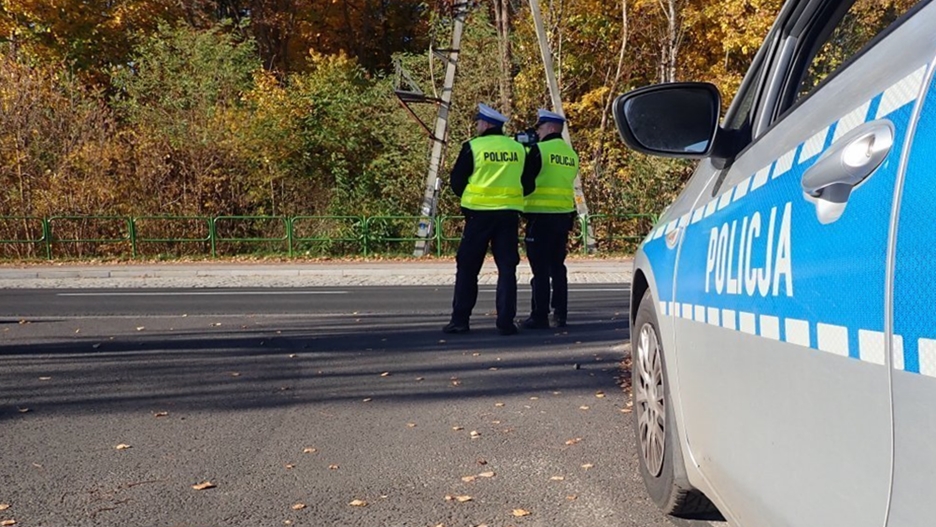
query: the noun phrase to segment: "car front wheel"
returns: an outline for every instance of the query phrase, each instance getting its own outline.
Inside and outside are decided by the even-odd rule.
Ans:
[[[713,504],[700,492],[692,487],[685,478],[685,470],[676,431],[665,364],[665,357],[653,298],[649,290],[644,295],[639,306],[632,333],[633,366],[632,379],[635,414],[635,430],[641,474],[651,499],[666,513],[678,517],[696,519],[716,519],[719,515]]]

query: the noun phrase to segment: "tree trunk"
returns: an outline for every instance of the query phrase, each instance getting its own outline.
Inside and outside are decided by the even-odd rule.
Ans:
[[[665,83],[672,82],[676,82],[677,78],[676,74],[679,49],[683,36],[683,30],[681,27],[681,20],[679,16],[680,0],[660,0],[666,24],[665,32],[661,48],[660,81]]]
[[[629,35],[628,31],[627,0],[621,0],[621,6],[622,26],[621,41],[616,71],[610,83],[599,127],[598,142],[593,153],[593,168],[595,176],[599,177],[600,173],[605,134],[608,124],[613,102],[615,98],[618,84],[623,74],[624,61],[626,48]]]
[[[494,4],[495,18],[498,36],[498,46],[500,58],[500,66],[501,70],[500,87],[501,108],[504,113],[509,116],[512,114],[512,85],[513,81],[512,74],[512,56],[509,38],[510,23],[509,10],[509,0],[492,0]]]

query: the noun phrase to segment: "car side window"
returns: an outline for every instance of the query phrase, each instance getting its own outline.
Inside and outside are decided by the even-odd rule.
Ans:
[[[809,94],[825,79],[842,67],[848,60],[857,55],[874,39],[890,27],[919,2],[919,0],[856,0],[829,33],[828,37],[812,57],[800,83],[796,96],[797,100]]]

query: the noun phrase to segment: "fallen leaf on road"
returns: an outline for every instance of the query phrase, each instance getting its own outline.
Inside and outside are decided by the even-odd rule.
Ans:
[[[223,325],[220,323],[214,323],[211,325],[217,327]]]
[[[76,329],[75,332],[76,334],[80,333],[80,328],[78,329]]]
[[[523,517],[532,514],[531,512],[523,509],[515,509],[512,511],[512,515],[516,517]]]
[[[564,481],[565,478],[562,476],[553,476],[549,479],[552,481]]]
[[[363,402],[368,402],[372,401],[372,398],[366,398],[361,401]]]
[[[125,450],[131,448],[131,445],[125,444],[121,443],[123,444],[120,444],[116,445],[115,449],[120,450]]]
[[[93,344],[92,347],[93,349],[97,349],[102,345],[99,343],[95,343],[97,344]]]
[[[47,381],[52,379],[52,377],[44,376],[43,377],[39,377],[39,380],[42,381]]]
[[[596,397],[599,398],[604,398],[605,396],[605,394],[601,391],[600,391],[596,393]]]
[[[471,431],[470,433],[470,437],[473,439],[475,439],[480,438],[481,434],[477,431]]]
[[[216,488],[215,484],[209,481],[207,481],[191,486],[195,490],[205,490],[209,489]]]
[[[464,476],[460,479],[464,482],[468,483],[473,482],[476,478],[476,476],[471,475],[469,476]]]
[[[17,521],[14,519],[10,519],[8,520],[4,520],[0,522],[0,526],[6,527],[13,526],[17,524]]]
[[[30,409],[28,408],[17,408],[18,412],[21,413],[26,413],[30,412]],[[2,510],[1,508],[0,510]]]
[[[145,326],[138,326],[140,327],[136,327],[137,332],[138,331],[142,331],[145,330]]]
[[[590,408],[590,407],[586,405],[583,405],[578,408],[581,410],[589,410]]]
[[[291,354],[287,357],[292,358],[297,358],[297,354]]]
[[[455,381],[451,381],[451,383],[453,386],[457,386],[461,385],[461,381],[457,380],[453,380]]]
[[[587,464],[583,464],[582,467],[583,469],[587,470],[594,467],[594,465],[590,463],[585,463]]]
[[[489,371],[496,371],[499,369],[496,367],[491,367],[490,366]]]
[[[477,462],[478,464],[484,466],[485,464],[486,466],[488,462],[484,459],[478,459]]]
[[[391,373],[389,372],[384,372],[379,375],[382,377],[387,377],[391,375]]]
[[[424,379],[424,377],[418,377],[414,380],[419,381],[423,381]]]
[[[539,399],[538,397],[534,396],[529,398],[531,399],[529,400],[533,400],[534,401]]]
[[[456,496],[450,495],[446,495],[445,498],[446,501],[468,502],[474,499],[470,496],[466,495],[460,495]]]
[[[328,468],[330,470],[337,470],[339,469],[339,465],[335,464],[330,464]]]
[[[462,426],[454,426],[453,425],[452,430],[456,431],[460,431],[464,429]]]
[[[154,417],[158,417],[156,418],[168,416],[168,412],[166,411],[162,411],[154,413]]]
[[[495,473],[492,471],[487,471],[489,472],[485,472],[478,474],[478,477],[487,478],[491,478],[495,476]]]
[[[230,372],[230,376],[235,377],[239,377],[240,375],[240,373],[238,372]]]
[[[567,445],[573,445],[578,443],[582,441],[582,438],[576,438],[568,440],[564,443]]]
[[[296,466],[293,464],[286,464],[285,467],[287,470],[292,469]]]
[[[307,507],[306,506],[306,505],[302,503],[297,503],[291,506],[292,510],[301,510]]]
[[[577,495],[569,495],[565,498],[570,501],[574,501],[577,500]]]
[[[303,449],[303,453],[313,453],[317,452],[317,449],[312,447],[308,447]]]
[[[415,423],[407,423],[407,427],[412,428],[416,427],[418,425]]]
[[[627,408],[622,408],[620,411],[623,413],[630,413],[632,412],[632,408],[626,407]]]
[[[29,324],[30,322],[24,319],[22,319],[17,322],[21,325]]]
[[[367,502],[362,500],[356,499],[349,503],[350,506],[361,507],[367,506]]]
[[[505,403],[501,402],[495,403],[494,407],[504,407],[505,405]]]
[[[8,509],[12,506],[11,505],[4,503],[0,503],[0,511],[3,511]]]

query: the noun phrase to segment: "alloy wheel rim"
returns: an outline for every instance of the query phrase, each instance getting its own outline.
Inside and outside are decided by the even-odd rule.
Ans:
[[[662,360],[659,342],[652,324],[646,323],[640,329],[636,357],[635,403],[637,407],[639,445],[643,461],[649,473],[655,477],[661,475],[665,449],[665,407]]]

